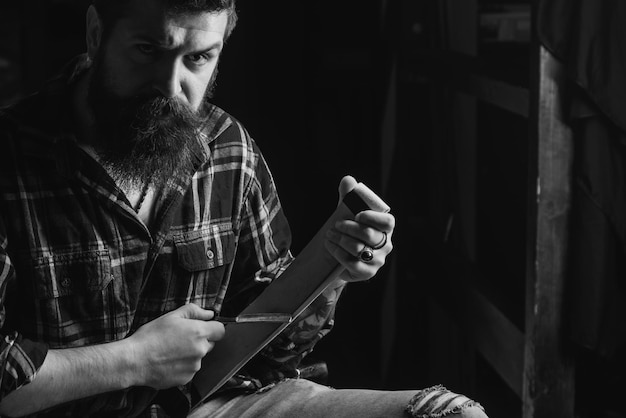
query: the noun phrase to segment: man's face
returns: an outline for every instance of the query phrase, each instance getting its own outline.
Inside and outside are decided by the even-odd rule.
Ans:
[[[113,94],[121,98],[129,98],[135,96],[145,96],[157,93],[166,98],[175,98],[192,109],[198,111],[217,65],[219,56],[223,46],[228,17],[226,12],[215,14],[206,13],[174,16],[168,16],[159,0],[136,0],[131,3],[129,13],[116,23],[106,41],[106,54],[103,58],[108,77],[107,86]]]
[[[189,160],[190,150],[197,145],[196,134],[202,122],[205,100],[213,84],[219,56],[223,46],[228,17],[226,12],[210,14],[206,13],[170,16],[166,14],[160,0],[134,0],[127,15],[119,20],[99,46],[95,57],[88,97],[97,125],[99,147],[103,152],[103,158],[121,177],[145,181],[156,171],[164,171],[155,175],[167,178],[181,163],[181,159]]]

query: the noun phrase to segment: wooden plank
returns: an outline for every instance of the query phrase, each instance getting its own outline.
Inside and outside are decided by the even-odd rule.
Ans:
[[[518,115],[527,118],[529,114],[530,105],[529,100],[529,93],[528,89],[510,84],[505,82],[476,74],[470,74],[468,82],[465,90],[480,100],[488,103]]]
[[[534,107],[532,116],[531,161],[536,160],[536,167],[532,168],[529,189],[529,244],[527,265],[526,314],[526,338],[523,395],[523,418],[558,417],[569,418],[574,417],[574,371],[572,355],[568,351],[564,339],[563,289],[566,276],[566,260],[571,188],[571,170],[573,155],[573,147],[570,129],[565,125],[559,94],[564,79],[561,66],[543,47],[538,46],[536,54],[536,77],[532,100]]]
[[[470,290],[467,295],[465,316],[467,329],[471,333],[471,338],[478,350],[498,374],[521,399],[522,393],[522,380],[524,352],[524,335],[513,323],[482,294],[476,290]]]
[[[448,27],[444,48],[449,50],[467,54],[472,56],[476,56],[478,49],[478,19],[468,19],[467,16],[476,16],[478,9],[478,0],[442,0],[443,8],[442,12],[445,13],[444,18]]]
[[[466,54],[448,51],[444,52],[429,51],[421,54],[414,54],[415,64],[412,66],[416,69],[410,76],[410,80],[418,80],[422,81],[426,78],[437,82],[443,85],[465,93],[485,102],[525,118],[529,118],[530,106],[530,94],[529,89],[498,78],[495,74],[490,74],[483,70],[483,65],[479,59]]]
[[[465,267],[459,265],[451,268],[452,262],[447,262],[446,275],[439,283],[433,285],[433,294],[438,295],[438,302],[442,309],[448,312],[451,317],[480,353],[513,392],[521,399],[523,390],[523,373],[525,338],[523,332],[479,290],[472,286],[472,280],[471,263],[462,263]]]

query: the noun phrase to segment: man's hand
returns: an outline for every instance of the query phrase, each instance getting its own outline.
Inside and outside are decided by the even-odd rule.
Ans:
[[[21,416],[31,414],[56,405],[102,393],[125,389],[132,386],[148,386],[160,389],[187,383],[199,369],[202,358],[224,334],[224,325],[212,320],[214,313],[189,304],[156,319],[139,328],[136,333],[126,339],[97,345],[49,351],[36,377],[32,382],[9,394],[0,403],[0,415],[5,416]]]
[[[223,324],[217,321],[212,321],[214,315],[213,311],[205,310],[194,304],[188,304],[164,315],[142,326],[132,335],[125,340],[128,344],[132,353],[137,369],[138,385],[147,386],[159,389],[163,389],[188,383],[200,368],[202,359],[214,346],[215,342],[223,338],[225,331]]]
[[[327,250],[346,268],[346,272],[341,278],[350,282],[367,280],[374,276],[384,264],[387,256],[392,250],[392,236],[395,225],[395,218],[390,214],[367,210],[356,215],[354,220],[346,220],[337,222],[334,227],[328,231],[326,245]],[[346,176],[342,180],[339,187],[340,200],[356,186],[356,180],[350,176]],[[375,248],[384,243],[383,247],[372,250],[373,258],[367,262],[360,259],[359,255],[365,247]]]

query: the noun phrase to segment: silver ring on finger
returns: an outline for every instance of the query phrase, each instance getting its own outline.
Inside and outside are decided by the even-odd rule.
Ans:
[[[385,232],[381,232],[383,233],[383,237],[380,242],[372,247],[371,247],[373,250],[377,250],[382,248],[386,245],[387,241],[387,233]]]
[[[365,245],[363,249],[359,252],[358,256],[359,260],[365,263],[368,263],[372,261],[374,257],[373,248],[366,245]]]

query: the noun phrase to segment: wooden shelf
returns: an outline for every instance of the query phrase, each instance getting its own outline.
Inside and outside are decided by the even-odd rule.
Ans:
[[[528,89],[516,86],[508,83],[483,76],[471,74],[466,87],[463,91],[470,94],[478,99],[523,117],[527,118],[529,115],[529,107],[530,105]]]
[[[443,53],[431,51],[426,53],[414,55],[415,65],[411,66],[417,70],[412,75],[413,79],[419,80],[427,79],[460,91],[478,99],[523,117],[528,118],[530,109],[530,96],[528,88],[522,86],[514,81],[503,78],[504,70],[487,70],[485,62],[477,58],[454,52],[447,52]]]

